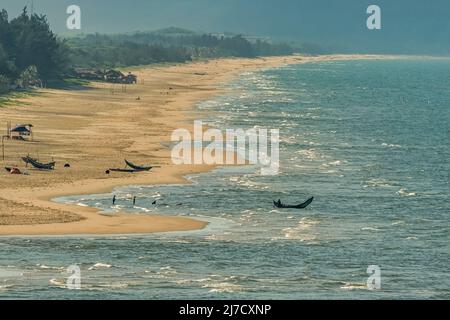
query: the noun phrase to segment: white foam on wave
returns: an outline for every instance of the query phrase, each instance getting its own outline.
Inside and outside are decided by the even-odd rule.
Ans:
[[[366,284],[358,283],[345,283],[344,285],[340,287],[340,289],[347,290],[368,290],[368,289]]]
[[[0,292],[4,292],[13,287],[15,286],[12,284],[6,284],[4,285],[0,285]]]
[[[67,288],[66,280],[62,279],[59,279],[53,278],[49,280],[49,283],[54,286],[61,288]]]
[[[62,271],[67,269],[64,267],[49,266],[45,265],[39,265],[38,263],[39,268],[45,270],[55,270]]]
[[[381,231],[380,229],[373,227],[362,227],[361,230],[364,231]]]
[[[236,282],[240,281],[240,277],[235,276],[231,276],[219,275],[212,274],[204,278],[196,279],[181,279],[174,281],[176,283],[180,285],[196,285],[208,290],[209,293],[232,293],[245,291],[244,286]]]
[[[166,267],[162,267],[157,270],[145,270],[144,273],[146,278],[161,279],[169,279],[177,276],[178,274],[177,270],[170,266],[164,266]]]
[[[102,263],[100,262],[95,264],[89,268],[87,269],[90,270],[107,269],[112,267],[112,265],[104,263]]]
[[[202,287],[207,288],[212,288],[208,291],[211,293],[233,293],[241,291],[243,291],[243,287],[239,285],[226,282],[221,282],[221,283],[206,285]]]
[[[77,202],[76,205],[82,207],[88,207],[88,205],[80,202]]]
[[[101,288],[116,289],[124,289],[129,287],[131,285],[127,283],[117,282],[112,282],[114,283],[108,283],[100,284],[97,286]]]
[[[315,149],[306,149],[304,150],[300,150],[295,152],[296,154],[301,156],[307,159],[313,160],[321,158],[321,157],[317,152]]]
[[[364,188],[371,187],[379,187],[386,188],[395,186],[395,184],[390,181],[386,179],[378,178],[374,178],[376,179],[371,179],[366,182],[368,184],[364,185]]]
[[[320,224],[320,221],[316,220],[307,217],[303,217],[298,223],[295,227],[291,227],[283,229],[282,232],[284,236],[284,239],[298,240],[303,241],[312,241],[316,239],[316,235],[311,233],[311,229],[316,225]],[[272,240],[279,240],[279,238],[272,238]]]
[[[401,148],[402,146],[397,144],[393,144],[383,143],[381,144],[383,147],[396,148]]]
[[[409,192],[409,191],[403,188],[401,188],[397,193],[398,195],[406,197],[412,197],[417,195],[417,194],[413,192]]]

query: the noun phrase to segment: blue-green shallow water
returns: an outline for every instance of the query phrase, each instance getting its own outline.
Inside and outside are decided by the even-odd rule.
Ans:
[[[449,187],[450,60],[396,60],[392,61],[357,61],[312,63],[244,74],[230,85],[232,92],[200,105],[201,109],[221,110],[220,116],[210,122],[220,128],[251,127],[279,128],[281,132],[281,174],[274,177],[262,177],[256,167],[223,169],[190,178],[193,184],[183,186],[137,186],[118,189],[114,192],[120,200],[111,208],[111,194],[58,199],[67,202],[95,206],[111,212],[125,209],[132,212],[188,215],[211,221],[207,229],[197,232],[134,236],[47,238],[1,238],[0,243],[0,296],[4,298],[41,298],[224,299],[237,298],[292,299],[328,298],[381,299],[450,298],[449,261],[450,256]],[[280,198],[289,203],[300,202],[311,195],[317,197],[311,207],[303,211],[274,209],[270,201]],[[82,290],[64,289],[66,266],[79,264],[82,272]],[[380,265],[382,274],[382,288],[379,292],[366,290],[366,270],[369,265]],[[137,206],[132,209],[130,198],[137,195]],[[150,205],[156,198],[158,206]]]

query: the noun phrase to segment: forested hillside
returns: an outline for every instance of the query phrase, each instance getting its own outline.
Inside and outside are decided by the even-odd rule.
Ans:
[[[140,32],[132,34],[108,35],[95,34],[63,39],[56,36],[52,31],[45,15],[29,14],[25,7],[18,17],[10,19],[5,9],[0,12],[0,94],[11,89],[45,85],[50,80],[60,80],[69,76],[74,68],[113,68],[165,62],[183,62],[195,59],[203,59],[223,57],[251,57],[277,55],[288,55],[293,53],[294,49],[286,44],[273,44],[266,40],[256,39],[248,39],[241,35],[223,35],[203,34],[177,28],[169,28],[151,32]]]

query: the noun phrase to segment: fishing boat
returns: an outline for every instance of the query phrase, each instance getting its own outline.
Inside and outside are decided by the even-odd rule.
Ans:
[[[146,167],[144,166],[140,166],[136,165],[129,161],[125,159],[125,161],[126,165],[133,169],[135,171],[149,171],[154,167],[150,166]]]
[[[53,170],[56,164],[54,161],[49,163],[42,163],[35,159],[28,156],[24,157],[22,157],[22,160],[27,164],[31,164],[34,168],[42,170]]]
[[[313,196],[303,203],[296,205],[286,205],[281,203],[281,201],[273,201],[275,207],[285,209],[289,208],[296,209],[304,209],[310,205],[313,202],[314,198]]]

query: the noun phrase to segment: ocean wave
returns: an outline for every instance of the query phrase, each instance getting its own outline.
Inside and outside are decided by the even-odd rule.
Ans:
[[[87,269],[90,270],[94,270],[103,269],[107,269],[112,267],[112,265],[104,263],[98,262],[100,263],[96,263],[92,266]]]
[[[60,267],[52,266],[42,265],[38,264],[37,266],[41,269],[46,270],[50,270],[65,271],[66,269],[66,267]]]
[[[304,157],[304,158],[313,160],[318,159],[323,157],[319,155],[315,149],[307,149],[305,150],[300,150],[295,152],[296,154]]]
[[[88,207],[88,205],[80,202],[77,202],[76,205],[79,206],[84,207]]]
[[[190,285],[199,286],[202,288],[209,289],[208,293],[232,293],[245,291],[245,288],[242,284],[238,283],[244,281],[248,278],[240,276],[232,276],[216,275],[212,274],[204,278],[194,279],[181,279],[174,281],[176,284],[183,285]]]
[[[406,197],[410,197],[417,196],[417,194],[413,192],[409,192],[409,191],[403,188],[401,188],[397,193],[398,195]]]
[[[397,186],[397,184],[386,179],[380,178],[376,178],[366,181],[366,185],[364,185],[365,188],[370,187],[376,187],[387,188]]]
[[[161,267],[159,273],[162,274],[166,274],[164,275],[171,274],[175,274],[178,272],[175,269],[170,266],[164,266],[166,267]]]
[[[100,288],[99,289],[103,288],[114,289],[125,289],[129,287],[131,285],[128,283],[117,282],[114,282],[110,283],[99,284],[96,286]],[[92,289],[95,289],[95,286],[93,286]]]
[[[222,283],[211,284],[203,286],[203,288],[210,288],[209,292],[212,293],[232,293],[244,291],[243,287],[240,285],[230,283],[226,282],[220,282]]]
[[[401,145],[393,144],[383,143],[380,145],[384,147],[395,148],[402,148],[402,146]]]
[[[381,231],[380,229],[373,227],[362,227],[361,230],[364,231]]]
[[[340,287],[340,289],[347,290],[368,290],[368,289],[366,284],[358,283],[345,283],[344,285]]]
[[[0,285],[0,292],[4,292],[9,290],[9,289],[14,287],[14,285],[12,284],[6,284],[4,285]]]
[[[53,278],[49,280],[49,282],[50,284],[59,288],[65,289],[67,288],[67,284],[65,279],[59,279]]]
[[[302,241],[311,241],[316,240],[316,235],[310,233],[310,229],[319,224],[320,224],[320,221],[312,219],[305,217],[298,222],[297,226],[293,227],[286,228],[282,230],[285,239],[299,240]],[[276,237],[271,240],[279,240]]]
[[[133,283],[119,282],[110,282],[91,284],[93,283],[84,283],[82,281],[79,289],[81,290],[88,291],[105,291],[113,289],[113,290],[124,289],[129,288],[132,284]],[[49,280],[49,282],[52,286],[62,289],[68,289],[67,281],[68,280],[64,279],[53,278]]]

